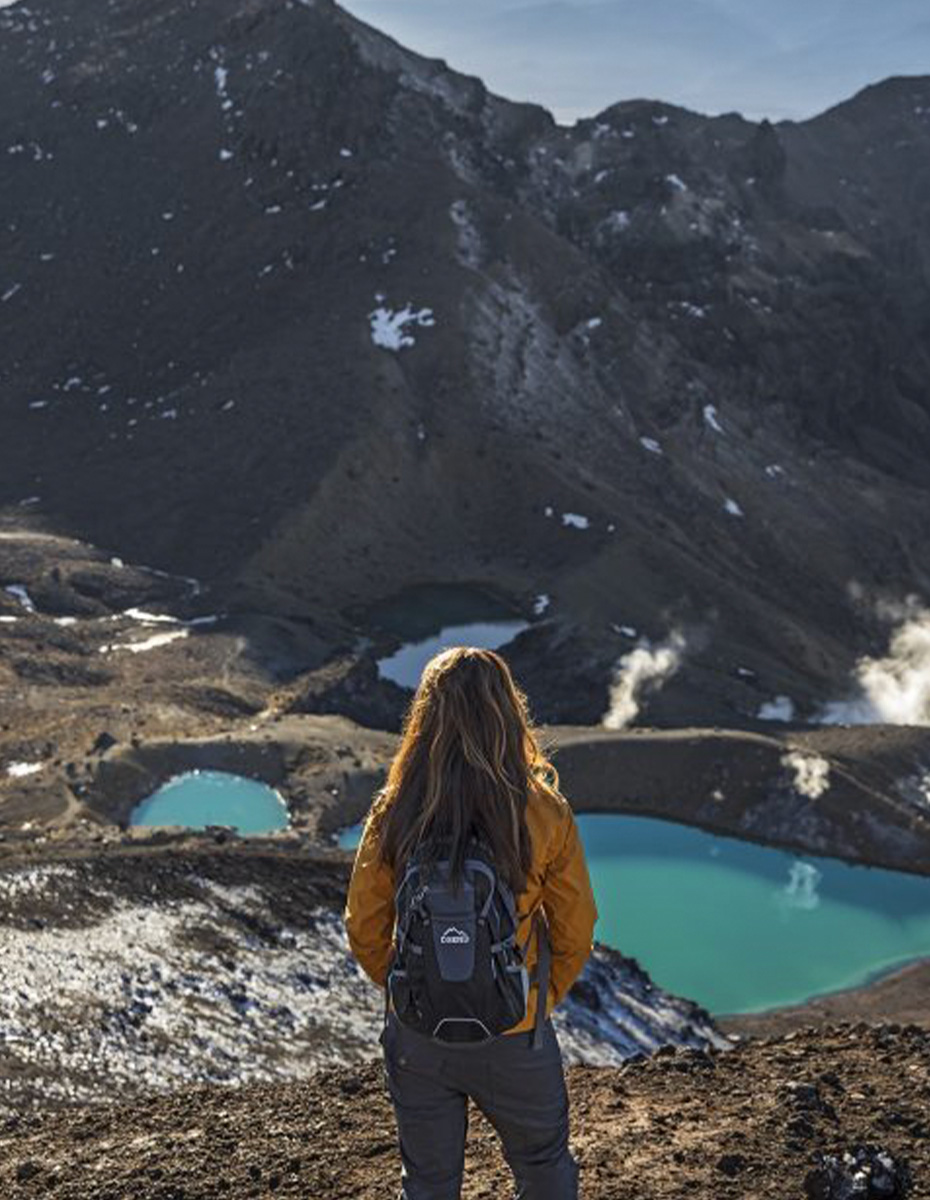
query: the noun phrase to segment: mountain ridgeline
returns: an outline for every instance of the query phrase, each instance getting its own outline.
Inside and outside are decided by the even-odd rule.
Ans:
[[[807,122],[752,123],[734,112],[711,118],[655,100],[630,99],[566,128],[539,107],[497,99],[480,82],[406,50],[325,0],[28,0],[0,10],[0,502],[53,529],[212,583],[230,607],[310,617],[315,641],[305,665],[320,665],[353,633],[343,612],[415,581],[486,581],[524,605],[546,590],[562,640],[540,655],[553,623],[525,634],[524,664],[545,720],[598,720],[609,666],[628,644],[621,621],[659,638],[674,624],[701,630],[692,670],[670,694],[668,719],[744,714],[778,691],[811,705],[840,689],[858,653],[879,648],[877,622],[851,595],[913,591],[930,577],[926,464],[930,455],[930,78],[889,78]]]

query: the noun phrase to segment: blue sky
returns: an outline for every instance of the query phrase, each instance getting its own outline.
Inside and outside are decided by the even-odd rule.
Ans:
[[[547,106],[559,121],[569,123],[623,99],[652,98],[674,102],[705,113],[739,111],[749,118],[802,119],[841,101],[865,85],[894,74],[930,74],[930,0],[550,0],[342,0],[349,11],[423,54],[445,58],[453,68],[482,77],[492,90],[514,99],[534,100]]]

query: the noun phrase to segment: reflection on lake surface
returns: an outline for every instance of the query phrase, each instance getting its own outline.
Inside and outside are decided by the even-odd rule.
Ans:
[[[427,661],[442,649],[455,645],[468,645],[498,650],[531,624],[516,616],[507,605],[474,587],[436,584],[412,587],[368,609],[363,620],[371,627],[404,639],[404,644],[395,652],[378,660],[379,674],[402,686],[415,689]]]
[[[595,937],[637,959],[659,986],[697,1001],[713,1013],[748,1012],[801,1001],[829,991],[857,985],[912,958],[930,954],[930,879],[889,870],[849,865],[841,860],[767,847],[665,820],[621,814],[579,815],[578,819],[600,914]],[[350,850],[358,843],[360,825],[341,833],[338,844]]]
[[[132,826],[154,826],[177,825],[201,829],[208,825],[232,825],[244,834],[258,834],[286,828],[289,820],[286,802],[276,791],[264,783],[230,773],[219,771],[193,770],[175,776],[135,807],[130,819]]]

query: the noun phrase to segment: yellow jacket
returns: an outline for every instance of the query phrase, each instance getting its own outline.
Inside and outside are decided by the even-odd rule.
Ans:
[[[572,810],[565,798],[531,788],[526,814],[532,849],[532,862],[525,891],[517,897],[518,941],[525,945],[535,911],[541,905],[547,920],[552,951],[547,1003],[547,1013],[563,999],[591,952],[597,914],[582,844]],[[367,820],[352,871],[344,917],[351,949],[367,974],[382,988],[385,984],[395,932],[395,884],[393,870],[381,861],[377,836]],[[530,990],[527,1016],[506,1033],[532,1030],[537,1006],[537,987]],[[526,964],[531,968],[536,963],[536,936],[531,938]]]

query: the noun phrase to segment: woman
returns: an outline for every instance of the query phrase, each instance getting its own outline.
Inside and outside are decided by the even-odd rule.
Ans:
[[[362,967],[379,986],[385,987],[395,936],[395,891],[398,869],[424,841],[451,839],[453,856],[474,835],[491,848],[496,868],[517,899],[518,941],[527,947],[527,967],[536,965],[536,937],[530,938],[537,908],[545,914],[551,950],[542,1048],[532,1046],[539,988],[531,986],[525,1018],[498,1037],[483,1043],[447,1044],[412,1030],[390,1013],[382,1034],[387,1080],[396,1115],[402,1162],[402,1200],[458,1200],[462,1181],[468,1098],[472,1098],[496,1128],[522,1200],[568,1200],[577,1197],[577,1167],[568,1148],[568,1103],[559,1045],[548,1013],[565,995],[591,951],[596,911],[583,850],[571,808],[558,789],[558,773],[542,751],[529,718],[525,695],[515,683],[505,661],[491,650],[453,646],[428,662],[406,715],[400,745],[369,814],[353,868],[345,914],[349,942]]]

